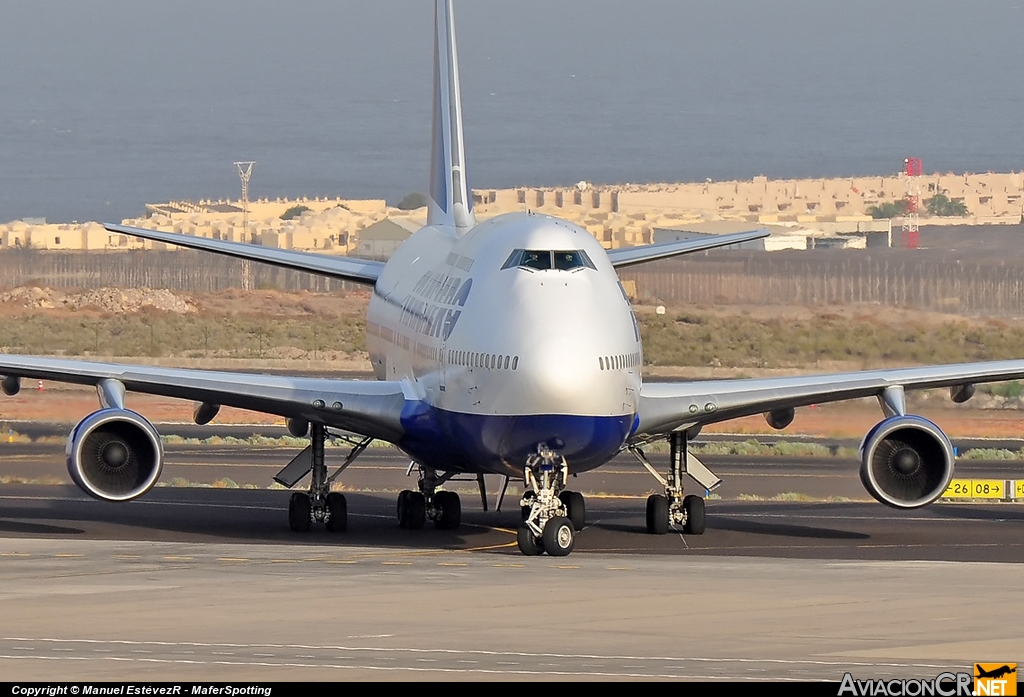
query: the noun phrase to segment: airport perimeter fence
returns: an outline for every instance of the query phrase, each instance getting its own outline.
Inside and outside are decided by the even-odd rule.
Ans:
[[[911,254],[892,253],[875,256],[861,252],[845,250],[834,255],[811,252],[786,253],[731,252],[651,263],[642,268],[622,270],[620,276],[636,282],[638,299],[645,301],[673,304],[712,305],[719,304],[786,305],[873,304],[972,315],[1015,317],[1024,316],[1024,263],[968,262],[925,253]]]
[[[213,292],[233,288],[269,289],[322,292],[357,289],[359,285],[304,272],[288,270],[257,263],[248,263],[227,257],[192,251],[145,250],[122,252],[52,252],[28,249],[0,251],[0,287],[14,287],[30,284],[60,289],[93,289],[107,287],[164,289],[189,293]]]
[[[876,253],[847,250],[835,252],[755,252],[733,251],[663,261],[622,270],[622,278],[635,281],[639,299],[671,304],[715,305],[719,304],[782,305],[874,304],[976,315],[1024,316],[1024,260],[967,262],[924,251]],[[53,252],[34,250],[6,250],[0,253],[0,286],[9,287],[31,284],[62,289],[92,289],[104,287],[148,288],[197,293],[245,287],[244,261],[191,251]],[[249,288],[323,292],[357,289],[360,285],[251,262]]]

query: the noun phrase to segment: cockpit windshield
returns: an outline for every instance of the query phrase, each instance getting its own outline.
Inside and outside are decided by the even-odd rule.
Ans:
[[[597,270],[595,266],[584,250],[531,250],[515,249],[501,268],[505,269],[517,267],[536,270],[558,270],[569,271],[584,267]]]

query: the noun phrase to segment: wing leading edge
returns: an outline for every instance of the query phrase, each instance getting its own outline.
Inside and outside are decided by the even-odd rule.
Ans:
[[[774,410],[873,396],[881,398],[888,388],[899,387],[912,390],[1011,380],[1024,378],[1024,360],[1012,360],[819,375],[756,379],[718,380],[672,383],[645,383],[641,389],[637,435],[658,435],[682,428],[713,423]]]
[[[771,234],[766,228],[753,231],[711,236],[662,244],[622,248],[608,251],[608,256],[614,268],[621,268],[637,264],[705,250],[738,244],[767,237]]]
[[[200,401],[218,405],[235,407],[323,424],[393,442],[403,435],[401,416],[408,395],[411,400],[411,386],[395,381],[338,380],[102,363],[45,357],[2,355],[0,359],[0,375],[98,386],[103,380],[118,380],[129,391]]]
[[[219,254],[247,260],[256,261],[276,266],[373,286],[385,266],[383,262],[278,249],[249,244],[156,231],[122,225],[106,224],[105,229],[112,232]]]

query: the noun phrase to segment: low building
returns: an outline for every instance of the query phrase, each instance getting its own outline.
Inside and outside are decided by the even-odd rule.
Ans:
[[[352,256],[368,259],[384,261],[390,258],[396,249],[421,227],[421,223],[411,220],[397,217],[382,220],[369,226],[360,232],[358,245]]]

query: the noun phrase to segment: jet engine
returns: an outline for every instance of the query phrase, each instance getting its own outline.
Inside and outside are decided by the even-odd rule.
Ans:
[[[870,494],[881,503],[897,508],[909,509],[923,506],[933,502],[943,494],[953,476],[954,456],[952,447],[947,437],[938,426],[922,417],[907,415],[888,418],[876,425],[866,436],[860,448],[861,464],[860,474],[862,483]]]
[[[163,452],[160,436],[151,423],[137,413],[128,410],[108,408],[90,414],[71,431],[66,448],[67,465],[70,476],[81,489],[95,498],[110,501],[126,501],[141,495],[153,487],[162,472]]]

